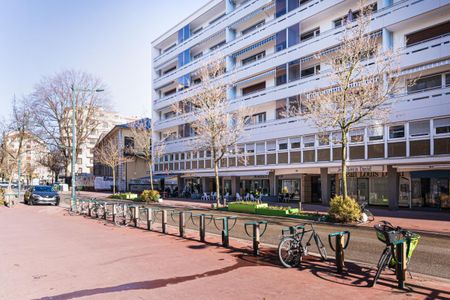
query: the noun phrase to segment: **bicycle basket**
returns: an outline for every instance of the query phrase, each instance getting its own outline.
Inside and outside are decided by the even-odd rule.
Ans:
[[[377,237],[379,240],[387,245],[392,245],[393,242],[401,238],[401,233],[393,227],[386,224],[375,224],[374,227]]]

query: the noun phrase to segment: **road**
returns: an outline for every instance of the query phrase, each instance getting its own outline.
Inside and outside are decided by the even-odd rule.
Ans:
[[[410,266],[411,272],[435,276],[450,279],[450,236],[428,234],[424,232],[421,236],[420,242],[413,255]],[[383,250],[384,246],[376,237],[374,230],[369,227],[339,226],[318,224],[314,227],[326,245],[328,254],[332,257],[334,254],[328,244],[328,234],[334,232],[348,230],[351,232],[351,241],[345,255],[348,260],[376,265],[377,262]],[[244,240],[251,241],[251,238],[247,236],[244,230],[244,223],[246,222],[265,219],[270,221],[266,232],[261,240],[264,244],[275,247],[277,246],[281,236],[281,230],[286,227],[298,224],[302,220],[295,220],[279,217],[271,217],[232,213],[220,211],[211,211],[194,210],[177,206],[177,210],[191,211],[194,213],[203,213],[214,214],[215,217],[238,215],[239,217],[236,225],[230,233],[230,237]],[[175,227],[171,230],[176,233],[178,224],[178,216],[174,214],[173,219],[168,217],[168,224]],[[207,232],[219,235],[221,234],[212,221],[207,227]],[[199,228],[190,222],[187,222],[187,227],[191,229]],[[155,207],[162,207],[159,205],[152,205]],[[317,251],[313,246],[312,251]],[[198,225],[198,219],[194,220]],[[217,221],[220,229],[220,221]],[[157,222],[160,223],[160,217]]]
[[[285,269],[264,258],[257,258],[237,251],[174,236],[130,228],[118,228],[102,221],[80,216],[70,217],[64,208],[51,206],[28,206],[20,204],[10,209],[0,207],[0,283],[0,299],[122,299],[322,299],[348,299],[348,295],[366,299],[448,299],[450,295],[450,282],[424,277],[417,277],[413,280],[408,280],[408,290],[402,291],[398,290],[393,276],[387,271],[375,288],[368,288],[373,272],[366,268],[347,263],[348,271],[344,276],[336,275],[331,263],[312,258],[307,259],[300,269]],[[246,246],[234,239],[231,244],[238,248]],[[214,243],[220,241],[210,234],[207,239]]]

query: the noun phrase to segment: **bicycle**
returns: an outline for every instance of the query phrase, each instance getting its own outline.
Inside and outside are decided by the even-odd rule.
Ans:
[[[318,234],[317,234],[312,223],[304,223],[306,224],[301,224],[282,231],[283,236],[279,244],[278,249],[278,254],[280,261],[284,267],[289,268],[294,267],[299,265],[303,259],[303,257],[308,255],[309,253],[308,247],[311,245],[311,241],[313,238],[316,245],[322,260],[327,260],[327,254],[326,249]],[[311,232],[311,234],[306,242],[304,242],[306,234]],[[290,231],[290,235],[286,236],[284,235],[286,231]],[[310,229],[306,229],[305,226],[310,226]]]
[[[89,204],[89,200],[80,200],[76,199],[75,202],[74,208],[73,210],[70,208],[68,209],[69,215],[73,216],[78,215],[86,215],[88,212]]]
[[[368,207],[368,203],[367,202],[364,202],[360,203],[361,215],[360,223],[370,222],[374,221],[374,216],[371,211],[366,207]]]
[[[106,209],[107,202],[103,201],[98,201],[94,200],[93,203],[92,207],[91,214],[94,214],[96,218],[102,218],[104,217],[107,210]]]
[[[125,203],[117,203],[116,206],[115,217],[114,221],[115,225],[120,227],[125,226],[125,227],[129,225],[133,220],[133,210],[131,206]]]
[[[385,247],[379,260],[377,264],[377,272],[375,276],[372,285],[374,287],[382,272],[388,267],[394,269],[398,261],[396,254],[396,245],[393,243],[402,239],[406,239],[407,245],[406,255],[407,259],[406,264],[407,268],[408,268],[413,252],[417,246],[420,238],[420,235],[410,231],[404,229],[400,227],[394,227],[390,222],[382,221],[378,224],[374,225],[377,237],[381,242],[385,243]],[[408,271],[411,277],[412,279],[412,274]]]

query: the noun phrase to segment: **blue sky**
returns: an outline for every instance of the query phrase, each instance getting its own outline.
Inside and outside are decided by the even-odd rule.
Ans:
[[[15,93],[18,97],[30,93],[42,76],[48,76],[65,69],[83,70],[103,79],[109,87],[113,108],[127,115],[139,115],[150,114],[151,92],[151,41],[202,6],[210,0],[171,0],[167,1],[153,0],[0,0],[0,118],[9,115],[11,99]]]

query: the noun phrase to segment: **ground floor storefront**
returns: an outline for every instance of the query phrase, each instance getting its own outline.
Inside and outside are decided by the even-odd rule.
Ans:
[[[450,209],[450,165],[440,165],[422,165],[414,166],[388,165],[352,166],[348,167],[347,180],[348,194],[362,202],[367,202],[370,206],[375,206],[395,208],[399,207],[414,208],[427,208]],[[340,167],[321,168],[295,169],[283,169],[225,172],[220,173],[221,194],[226,196],[230,199],[240,198],[245,199],[260,199],[276,202],[295,202],[328,204],[330,198],[341,192],[343,183]],[[177,189],[180,197],[193,198],[201,198],[205,193],[209,195],[217,190],[213,173],[191,173],[177,175]],[[172,186],[176,183],[172,182]]]

